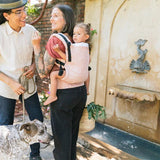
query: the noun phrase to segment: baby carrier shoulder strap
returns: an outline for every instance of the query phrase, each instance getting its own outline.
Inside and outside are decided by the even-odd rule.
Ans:
[[[64,34],[60,33],[57,34],[60,35],[66,43],[67,44],[68,56],[68,61],[71,62],[71,49],[70,51],[71,42],[68,40],[67,39]],[[66,65],[65,64],[57,59],[56,58],[56,63],[60,65],[60,67],[58,75],[61,76],[63,73],[64,68],[62,66]]]
[[[67,39],[62,33],[58,33],[65,41],[67,45],[68,53],[68,61],[71,62],[71,49],[70,51],[71,42],[67,40]]]

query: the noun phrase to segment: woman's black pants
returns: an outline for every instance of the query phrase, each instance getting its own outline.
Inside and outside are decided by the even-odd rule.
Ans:
[[[79,128],[79,124],[83,111],[84,108],[86,104],[87,95],[86,88],[85,86],[80,86],[82,87],[78,87],[69,89],[59,89],[57,92],[58,99],[56,101],[51,104],[51,120],[52,130],[54,138],[55,144],[55,148],[53,152],[55,160],[76,160],[76,144],[78,136]]]

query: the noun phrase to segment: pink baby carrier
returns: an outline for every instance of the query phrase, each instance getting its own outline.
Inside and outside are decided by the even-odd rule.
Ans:
[[[63,34],[59,33],[61,34],[54,34],[54,36],[55,36],[61,40],[65,47],[66,55],[66,61],[64,65],[64,66],[66,73],[65,77],[62,80],[66,81],[68,83],[78,83],[86,81],[88,77],[88,73],[89,59],[89,48],[87,43],[71,43],[69,39]],[[57,63],[60,64],[60,68],[59,75],[63,74],[62,73],[62,64],[64,64],[60,61],[56,60]]]

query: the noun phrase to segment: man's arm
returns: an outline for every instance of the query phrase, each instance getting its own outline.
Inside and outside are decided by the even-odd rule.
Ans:
[[[30,79],[34,76],[36,67],[35,60],[34,53],[33,51],[32,59],[32,63],[29,67],[28,65],[26,69],[24,69],[24,73],[25,72],[23,75],[27,77],[29,79]]]
[[[2,72],[0,70],[0,81],[1,81],[8,85],[16,94],[20,95],[24,93],[25,89],[21,84],[14,80],[13,79]]]

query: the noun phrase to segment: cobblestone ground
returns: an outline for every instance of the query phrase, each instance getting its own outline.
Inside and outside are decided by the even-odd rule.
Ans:
[[[99,154],[98,150],[94,148],[90,147],[90,148],[83,145],[83,141],[84,141],[82,137],[78,137],[81,138],[78,140],[77,147],[77,160],[120,160],[116,158],[113,158],[113,156],[109,158],[105,156],[106,154],[100,155],[102,154]],[[54,160],[53,154],[52,150],[53,152],[53,146],[48,146],[46,149],[45,146],[47,145],[41,144],[41,148],[40,153],[43,160]],[[47,131],[51,134],[52,134],[51,128],[50,121],[49,119],[44,118],[44,123],[45,123],[47,127]],[[23,116],[21,115],[15,117],[14,124],[21,123],[23,122]],[[28,122],[29,120],[27,115],[25,115],[25,117],[24,122]],[[29,160],[29,153],[27,155]],[[107,152],[107,155],[111,155],[109,154]],[[129,159],[123,159],[125,160],[129,160]],[[134,160],[136,159],[132,159]],[[130,160],[133,160],[131,159]]]

